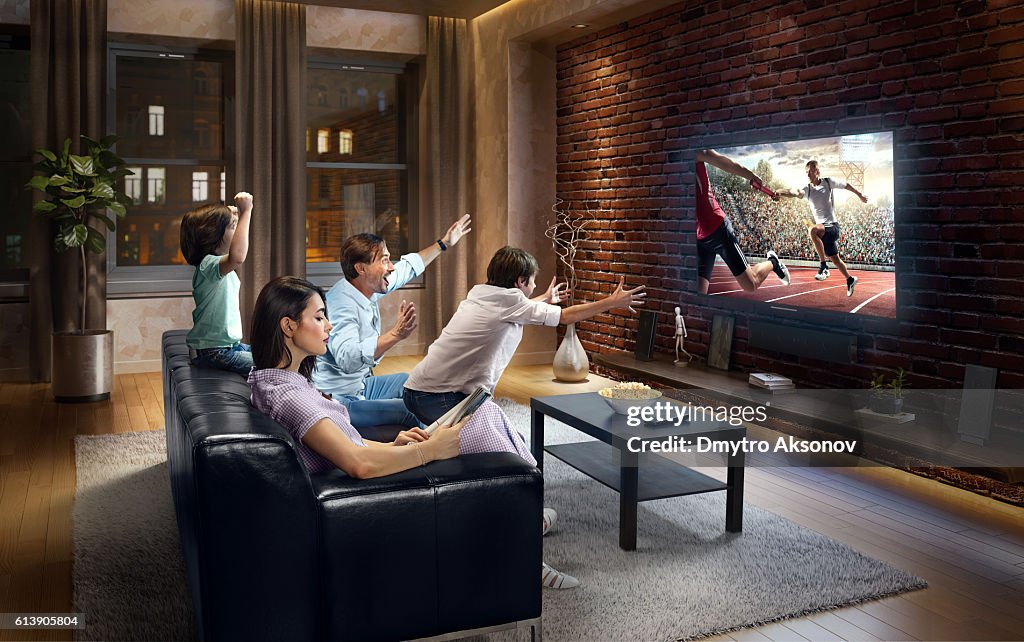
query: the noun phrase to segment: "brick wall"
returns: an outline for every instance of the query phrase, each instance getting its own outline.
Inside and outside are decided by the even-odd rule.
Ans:
[[[733,369],[770,369],[816,385],[863,387],[873,371],[905,367],[915,388],[959,386],[968,362],[999,368],[999,387],[1024,389],[1024,7],[1018,0],[789,2],[761,11],[762,3],[715,0],[681,3],[567,44],[558,51],[557,191],[572,207],[601,209],[599,221],[581,253],[580,272],[585,299],[595,298],[623,274],[629,283],[649,285],[649,309],[661,310],[657,349],[672,352],[672,307],[682,305],[688,317],[689,351],[705,355],[713,313],[734,314]],[[848,320],[858,339],[858,363],[843,367],[759,351],[746,346],[747,322],[766,308],[722,303],[697,295],[694,208],[694,153],[701,148],[830,136],[873,131],[894,131],[899,323]],[[587,351],[632,350],[636,317],[605,315],[578,325]],[[840,328],[844,319],[828,316]]]

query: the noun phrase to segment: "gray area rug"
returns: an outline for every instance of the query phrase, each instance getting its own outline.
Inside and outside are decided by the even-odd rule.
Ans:
[[[559,510],[559,523],[545,539],[545,559],[552,565],[581,579],[582,587],[567,591],[544,591],[544,636],[550,640],[675,640],[688,639],[856,603],[925,587],[925,581],[776,515],[747,504],[742,534],[724,532],[724,493],[720,492],[642,503],[639,508],[638,551],[626,552],[618,548],[618,495],[549,455],[545,460],[545,504]],[[159,431],[103,436],[80,436],[75,440],[78,481],[74,511],[74,610],[89,614],[81,640],[188,640],[195,635],[166,469],[164,435]],[[546,443],[576,442],[586,437],[559,422],[546,421]],[[500,399],[515,425],[529,438],[529,413],[525,407]],[[489,635],[488,640],[528,639],[527,631]]]

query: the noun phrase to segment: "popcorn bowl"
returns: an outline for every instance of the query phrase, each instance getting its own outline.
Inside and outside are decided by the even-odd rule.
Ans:
[[[646,407],[653,406],[662,396],[661,391],[649,388],[631,388],[609,387],[598,391],[599,396],[610,406],[615,413],[625,415],[634,407]]]

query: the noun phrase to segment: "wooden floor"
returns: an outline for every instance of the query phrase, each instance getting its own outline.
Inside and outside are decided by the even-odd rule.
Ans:
[[[747,473],[746,500],[923,577],[932,585],[928,589],[870,603],[720,636],[719,640],[1024,640],[1024,510],[925,479],[879,466],[840,469],[750,468]],[[71,611],[71,507],[75,490],[74,435],[163,429],[160,374],[118,375],[111,402],[77,405],[54,405],[46,385],[0,383],[0,613],[63,613]],[[596,390],[606,382],[593,374],[585,384],[553,383],[549,366],[510,367],[496,393],[526,403],[531,396]],[[69,631],[9,631],[0,631],[0,640],[72,638]],[[418,358],[400,357],[386,359],[378,373],[409,370]]]

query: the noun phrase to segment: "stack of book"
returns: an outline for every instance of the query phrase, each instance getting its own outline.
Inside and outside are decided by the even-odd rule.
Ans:
[[[792,380],[781,375],[769,373],[750,373],[748,381],[750,385],[774,392],[786,391],[796,389]]]

